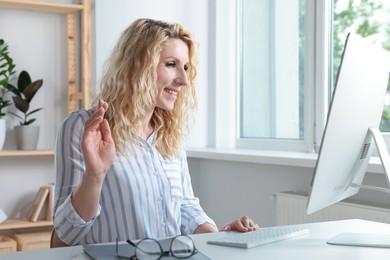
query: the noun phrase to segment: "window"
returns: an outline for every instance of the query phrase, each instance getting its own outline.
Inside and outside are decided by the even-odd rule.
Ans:
[[[256,144],[263,148],[267,146],[279,149],[278,142],[283,145],[288,144],[292,150],[296,150],[300,146],[304,145],[305,137],[305,112],[304,108],[305,88],[305,0],[242,0],[240,7],[240,20],[239,24],[240,42],[240,105],[238,146],[246,146]]]
[[[380,41],[384,47],[390,50],[390,21],[389,17],[390,1],[386,0],[241,0],[239,7],[239,68],[240,88],[237,147],[302,151],[313,151],[318,149],[325,124],[327,112],[347,32],[352,31],[360,35]],[[381,131],[390,131],[390,94],[382,118]]]
[[[333,57],[333,66],[331,82],[334,83],[342,54],[342,50],[346,35],[347,32],[353,32],[364,37],[369,37],[373,41],[382,45],[385,49],[390,50],[390,31],[389,27],[390,21],[389,17],[390,11],[390,1],[386,0],[333,0]],[[385,106],[382,117],[380,128],[382,132],[390,132],[390,94],[389,96],[390,84],[388,87],[388,93],[385,102]]]

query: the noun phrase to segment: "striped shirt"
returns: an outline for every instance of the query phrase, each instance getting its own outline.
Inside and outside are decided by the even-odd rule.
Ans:
[[[58,132],[56,150],[56,181],[53,222],[59,236],[65,243],[72,245],[84,243],[95,243],[112,242],[117,238],[121,241],[128,239],[157,238],[167,237],[182,234],[192,234],[199,225],[205,223],[215,224],[213,220],[207,216],[201,207],[198,198],[194,197],[187,162],[185,151],[181,152],[180,156],[170,161],[163,158],[156,148],[155,135],[151,136],[148,140],[139,139],[139,146],[129,142],[126,146],[123,156],[117,155],[115,161],[108,171],[102,188],[98,211],[95,218],[87,222],[82,219],[73,208],[71,201],[72,193],[81,181],[85,167],[80,145],[85,121],[92,114],[91,110],[80,110],[69,115],[64,121]]]

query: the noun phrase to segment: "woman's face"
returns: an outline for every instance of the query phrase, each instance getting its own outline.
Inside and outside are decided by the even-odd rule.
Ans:
[[[188,47],[182,40],[178,39],[170,39],[161,51],[159,63],[157,67],[157,81],[158,95],[156,101],[156,106],[163,109],[168,110],[172,110],[174,107],[174,103],[182,88],[183,87],[189,84],[187,75],[188,61],[189,63]]]

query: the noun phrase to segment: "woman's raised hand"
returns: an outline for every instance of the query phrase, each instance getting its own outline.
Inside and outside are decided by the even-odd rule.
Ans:
[[[113,162],[114,162],[116,150],[112,137],[110,127],[107,120],[104,119],[104,115],[108,108],[108,103],[101,100],[99,100],[97,111],[88,118],[84,126],[84,132],[81,144],[82,151],[84,156],[85,164],[85,173],[95,177],[100,177],[104,178],[107,171]]]

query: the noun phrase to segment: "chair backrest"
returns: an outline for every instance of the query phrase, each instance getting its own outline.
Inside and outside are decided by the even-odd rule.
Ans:
[[[63,242],[58,236],[54,228],[51,235],[50,246],[50,248],[64,247],[69,246],[69,245]]]

